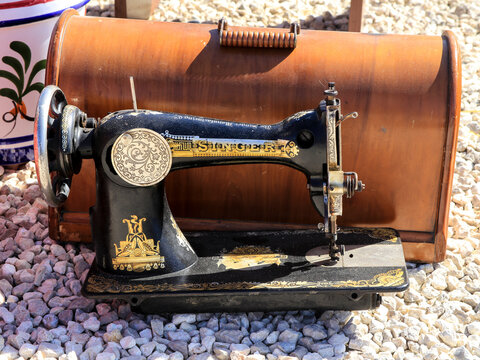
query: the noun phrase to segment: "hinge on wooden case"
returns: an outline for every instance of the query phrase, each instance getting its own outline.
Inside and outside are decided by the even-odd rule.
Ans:
[[[284,32],[250,31],[228,30],[228,25],[225,19],[223,17],[218,23],[219,38],[220,46],[233,47],[247,47],[270,48],[295,48],[297,43],[297,37],[300,33],[300,25],[297,23],[291,23],[289,32]]]

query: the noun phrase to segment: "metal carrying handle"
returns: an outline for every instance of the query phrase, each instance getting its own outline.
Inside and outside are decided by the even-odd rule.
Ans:
[[[297,37],[300,33],[300,25],[297,23],[291,23],[289,33],[283,32],[250,31],[228,30],[228,25],[225,19],[223,17],[218,23],[219,38],[220,46],[231,47],[246,47],[269,48],[288,48],[292,49],[296,47],[297,41]]]

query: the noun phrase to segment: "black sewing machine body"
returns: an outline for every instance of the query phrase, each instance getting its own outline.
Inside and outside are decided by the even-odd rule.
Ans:
[[[58,205],[67,198],[72,176],[80,170],[82,158],[93,158],[96,166],[96,204],[90,210],[92,233],[97,258],[84,284],[84,294],[97,298],[123,298],[147,312],[164,311],[216,311],[220,309],[242,311],[262,308],[273,310],[298,308],[361,309],[372,308],[380,304],[379,292],[402,291],[408,286],[401,242],[397,232],[391,229],[337,229],[336,218],[342,213],[341,198],[344,193],[349,197],[363,188],[354,173],[344,173],[341,168],[340,123],[344,119],[340,112],[340,103],[332,90],[317,109],[301,112],[273,125],[261,125],[237,123],[186,115],[143,110],[125,110],[110,114],[96,124],[77,108],[67,105],[62,92],[52,88],[40,97],[35,141],[39,179],[50,205]],[[177,225],[169,208],[164,189],[164,179],[171,170],[194,167],[257,162],[283,164],[305,173],[313,205],[326,220],[321,230],[249,232],[197,232],[184,235]],[[48,157],[48,179],[45,174],[45,162]]]
[[[137,162],[129,171],[148,169],[148,161],[153,156],[163,156],[157,151],[163,144],[154,144],[161,139],[154,136],[162,136],[169,143],[172,155],[170,171],[185,168],[238,163],[271,162],[294,167],[305,173],[309,179],[323,178],[323,163],[314,159],[326,158],[323,146],[318,146],[314,142],[326,143],[326,134],[316,111],[312,110],[292,117],[273,125],[257,125],[227,122],[192,116],[150,111],[122,111],[114,113],[102,120],[92,136],[92,152],[97,171],[97,203],[91,210],[93,238],[102,240],[95,242],[97,261],[104,269],[131,272],[133,264],[116,266],[116,254],[120,246],[117,239],[125,238],[126,223],[134,225],[132,218],[143,219],[143,232],[153,239],[158,239],[162,262],[154,265],[153,273],[167,274],[182,270],[194,263],[196,258],[186,240],[182,240],[183,246],[178,246],[178,240],[184,236],[175,223],[167,203],[164,199],[164,180],[152,186],[134,186],[123,180],[116,171],[111,159],[115,141],[121,136],[131,136],[133,140],[122,151],[120,162]],[[311,196],[319,204],[319,211],[323,212],[323,196]],[[303,133],[302,148],[297,146],[298,142],[294,134]],[[143,173],[134,174],[139,178],[150,175],[147,170]]]

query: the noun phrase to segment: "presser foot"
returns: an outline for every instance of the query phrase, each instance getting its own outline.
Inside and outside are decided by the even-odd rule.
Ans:
[[[199,260],[188,269],[175,273],[153,276],[134,277],[108,273],[93,265],[86,279],[82,292],[88,297],[98,299],[121,299],[129,302],[136,311],[147,313],[180,312],[216,312],[273,311],[303,309],[330,310],[363,310],[376,308],[381,302],[380,293],[403,291],[409,286],[402,245],[398,233],[391,229],[342,228],[338,235],[340,261],[332,263],[330,258],[329,241],[325,233],[317,230],[300,230],[245,232],[198,232],[185,234]]]

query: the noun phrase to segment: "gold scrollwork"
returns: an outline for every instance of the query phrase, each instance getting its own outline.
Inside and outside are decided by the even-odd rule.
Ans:
[[[340,232],[344,233],[367,234],[370,238],[396,243],[399,241],[396,231],[390,228],[342,228]]]
[[[131,282],[127,284],[123,284],[113,279],[108,279],[102,276],[93,275],[87,279],[86,290],[91,293],[112,293],[116,294],[121,293],[149,293],[163,291],[209,291],[232,290],[267,289],[326,288],[330,287],[337,288],[357,288],[378,287],[399,286],[405,283],[406,279],[403,269],[399,268],[390,270],[385,273],[376,274],[373,278],[369,279],[361,280],[320,281],[316,282],[302,281],[273,281],[265,283],[257,282],[241,282],[221,283],[217,282],[193,284],[189,283],[180,284],[160,283],[153,284],[137,283]]]
[[[140,219],[135,215],[131,215],[131,219],[123,219],[122,223],[127,223],[128,227],[128,233],[125,241],[120,241],[120,245],[114,244],[116,257],[112,259],[112,263],[114,270],[122,270],[139,272],[148,271],[153,269],[164,268],[164,257],[160,255],[160,243],[158,240],[155,244],[153,239],[148,239],[143,232],[142,222],[146,221],[145,217]]]

